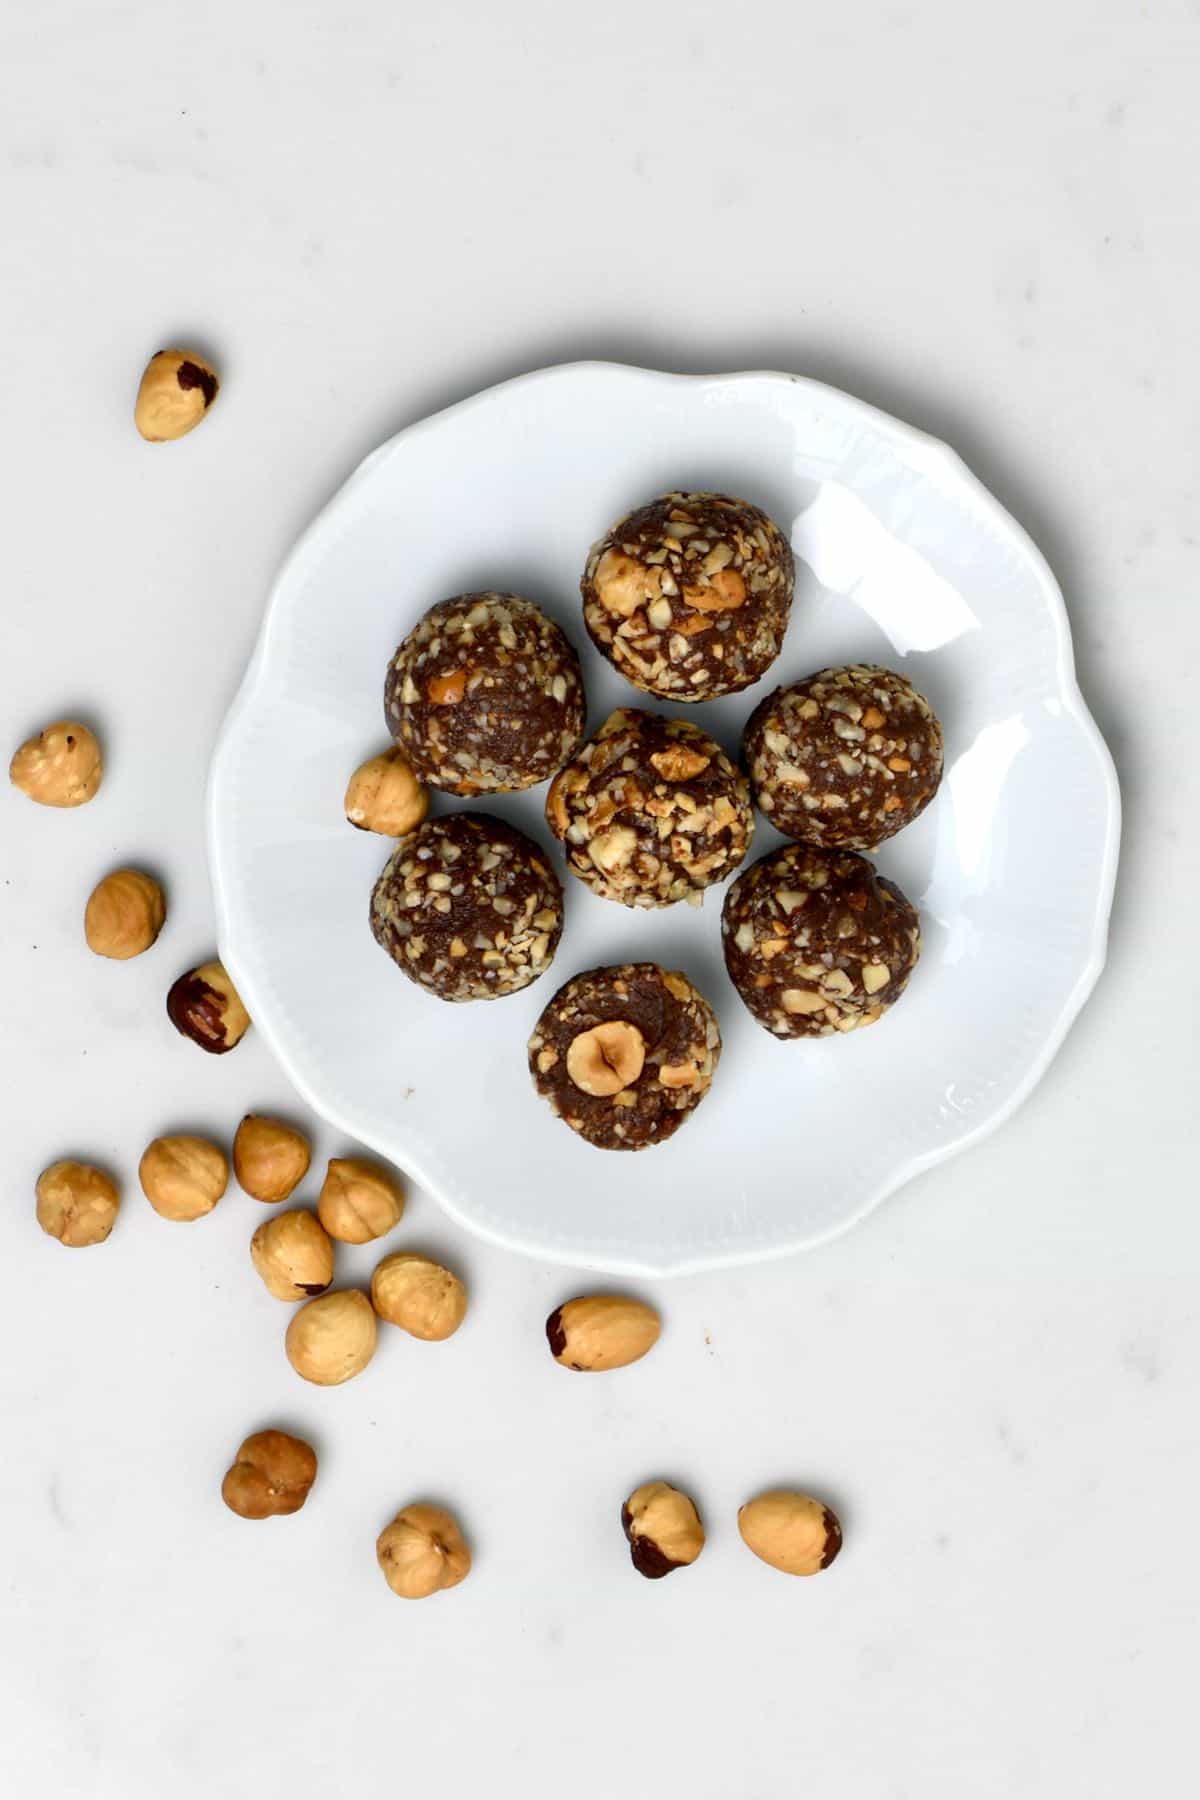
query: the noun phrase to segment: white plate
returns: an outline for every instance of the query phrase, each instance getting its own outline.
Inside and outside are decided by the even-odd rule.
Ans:
[[[596,1269],[664,1274],[759,1258],[811,1246],[852,1224],[909,1177],[973,1142],[1008,1116],[1044,1071],[1102,968],[1120,825],[1113,764],[1078,692],[1060,589],[1032,542],[946,447],[819,383],[767,372],[700,379],[583,363],[543,371],[497,387],[404,431],[367,460],[300,540],[274,587],[260,641],[215,753],[210,790],[210,841],[221,951],[256,1021],[298,1089],[318,1112],[422,1181],[461,1223],[511,1248]],[[590,648],[581,620],[577,581],[590,543],[631,506],[671,487],[729,490],[762,504],[792,536],[798,587],[785,649],[763,685],[689,712],[732,748],[761,691],[830,663],[867,659],[902,669],[933,702],[947,731],[947,779],[925,817],[882,849],[877,860],[921,908],[925,952],[903,1002],[873,1029],[814,1043],[778,1043],[750,1019],[725,977],[719,943],[720,888],[704,904],[645,914],[604,902],[567,877],[567,928],[553,970],[521,995],[473,1007],[449,1006],[424,994],[389,964],[368,930],[368,893],[390,845],[345,823],[341,801],[349,772],[385,741],[380,694],[389,653],[429,603],[473,587],[518,590],[559,617],[583,655],[594,727],[614,705],[640,699]],[[584,967],[643,957],[686,969],[719,1010],[726,1048],[712,1093],[673,1141],[636,1156],[595,1151],[553,1117],[528,1080],[524,1041],[556,986]],[[543,789],[493,803],[546,845]],[[760,823],[752,856],[779,841]]]

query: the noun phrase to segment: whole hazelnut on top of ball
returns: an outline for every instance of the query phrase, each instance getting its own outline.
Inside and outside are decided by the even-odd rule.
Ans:
[[[356,1290],[340,1290],[311,1300],[294,1314],[287,1329],[285,1344],[287,1357],[298,1374],[315,1385],[339,1385],[362,1371],[373,1357],[377,1340],[376,1316],[366,1295]]]
[[[330,1235],[344,1242],[356,1244],[366,1243],[386,1234],[399,1222],[405,1208],[405,1190],[397,1174],[366,1158],[331,1158],[318,1200],[318,1216]]]
[[[423,1598],[461,1583],[471,1568],[470,1552],[455,1517],[444,1508],[424,1503],[412,1503],[400,1511],[377,1539],[377,1559],[392,1592],[403,1598]]]
[[[212,960],[186,972],[176,980],[169,991],[166,1004],[168,1015],[178,1031],[208,1053],[219,1054],[229,1051],[240,1042],[250,1024],[250,1018],[223,964],[218,960]]]
[[[344,804],[347,819],[355,828],[394,838],[405,836],[425,820],[429,809],[429,791],[416,777],[404,753],[394,748],[366,760],[356,769],[347,787]]]
[[[142,954],[154,944],[164,924],[166,913],[164,895],[159,883],[143,871],[123,867],[104,877],[93,891],[86,905],[84,925],[86,943],[94,953],[111,959],[126,960]]]
[[[141,436],[149,442],[163,442],[178,439],[189,432],[204,419],[219,390],[218,378],[210,363],[198,353],[178,350],[161,350],[151,358],[142,376],[134,408],[135,424]]]
[[[84,804],[94,797],[101,783],[103,765],[100,747],[95,735],[78,721],[60,721],[49,726],[20,746],[11,759],[9,772],[11,782],[36,803],[58,808],[73,808]]]
[[[633,1567],[649,1579],[658,1579],[696,1560],[704,1546],[705,1533],[695,1504],[687,1494],[664,1481],[656,1480],[641,1485],[628,1497],[622,1509],[622,1527],[629,1542]]]
[[[291,1302],[309,1299],[325,1292],[332,1283],[334,1271],[334,1250],[332,1241],[313,1213],[302,1209],[281,1212],[266,1220],[256,1229],[251,1240],[251,1256],[255,1268],[274,1297]]]
[[[455,1274],[427,1257],[413,1253],[399,1252],[384,1258],[374,1271],[371,1283],[371,1298],[376,1312],[383,1319],[424,1341],[442,1341],[457,1331],[465,1315],[467,1300],[464,1284]]]
[[[288,1198],[308,1171],[311,1158],[310,1144],[303,1133],[281,1121],[267,1116],[247,1114],[239,1125],[233,1142],[233,1166],[239,1185],[251,1196],[267,1204],[273,1204]]]
[[[831,1509],[819,1500],[794,1490],[776,1489],[763,1492],[742,1506],[738,1514],[738,1530],[749,1549],[763,1561],[778,1570],[796,1576],[811,1576],[827,1568],[839,1553],[843,1542],[840,1523]]]
[[[227,1159],[218,1146],[203,1138],[188,1134],[174,1134],[157,1138],[148,1146],[139,1163],[139,1181],[153,1208],[163,1217],[173,1221],[190,1222],[207,1214],[214,1208],[226,1189],[229,1171]]]
[[[293,1514],[304,1505],[317,1474],[317,1457],[311,1446],[305,1441],[278,1430],[269,1429],[253,1434],[243,1442],[223,1480],[222,1497],[226,1505],[239,1516],[253,1520]]]
[[[37,1218],[42,1230],[68,1247],[88,1247],[105,1241],[111,1233],[120,1205],[119,1189],[109,1176],[96,1167],[73,1160],[61,1160],[52,1164],[43,1171],[36,1184]]]

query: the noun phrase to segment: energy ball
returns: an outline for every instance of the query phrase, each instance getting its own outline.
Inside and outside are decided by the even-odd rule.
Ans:
[[[939,787],[943,765],[943,733],[930,705],[901,674],[876,666],[858,665],[825,670],[774,692],[761,701],[746,724],[742,752],[756,802],[768,819],[785,835],[826,848],[870,848],[894,835],[923,811]]]
[[[586,626],[597,647],[634,686],[665,698],[698,702],[741,690],[762,677],[780,652],[793,595],[794,565],[789,543],[765,513],[747,502],[718,494],[671,492],[629,514],[592,547],[581,583]]]
[[[536,1088],[565,1122],[597,1149],[637,1151],[670,1138],[708,1092],[720,1057],[721,1039],[717,1020],[708,1003],[682,973],[667,971],[651,962],[588,970],[562,986],[543,1012],[528,1045],[529,1064]]]
[[[525,789],[549,778],[576,750],[583,737],[586,706],[579,659],[561,629],[528,600],[506,593],[474,592],[443,601],[429,609],[394,654],[385,682],[385,713],[389,730],[420,779],[441,790],[464,796]]]
[[[524,834],[506,823],[482,814],[464,812],[426,822],[402,842],[385,866],[372,894],[371,923],[375,938],[407,976],[439,999],[456,1002],[492,999],[517,992],[541,975],[551,963],[563,929],[562,885],[545,856]]]
[[[823,1036],[872,1024],[900,997],[918,958],[920,939],[918,914],[899,889],[877,873],[869,859],[849,851],[833,852],[794,843],[762,858],[741,875],[729,891],[723,911],[723,947],[728,974],[744,1003],[760,1024],[780,1038]]]
[[[553,780],[545,812],[551,829],[566,847],[567,867],[601,897],[637,907],[661,907],[685,899],[698,904],[706,887],[725,878],[744,858],[754,829],[747,782],[714,739],[693,724],[634,709],[614,711],[595,736]]]

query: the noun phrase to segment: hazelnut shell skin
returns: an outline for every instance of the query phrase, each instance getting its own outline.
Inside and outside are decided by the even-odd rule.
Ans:
[[[318,1459],[309,1443],[281,1431],[270,1429],[253,1434],[244,1441],[222,1483],[222,1497],[227,1507],[242,1518],[254,1520],[294,1514],[304,1505],[317,1475]]]
[[[621,1295],[597,1294],[574,1297],[552,1312],[545,1325],[551,1354],[562,1366],[578,1372],[599,1372],[621,1368],[641,1359],[656,1343],[662,1327],[659,1313],[643,1302]]]
[[[11,783],[37,804],[62,809],[75,808],[92,800],[101,786],[103,763],[99,742],[89,728],[77,721],[67,720],[54,723],[21,745],[11,759],[9,772]]]
[[[234,1048],[241,1040],[250,1024],[249,1016],[224,966],[216,959],[187,971],[174,982],[168,993],[166,1004],[167,1013],[176,1030],[208,1053],[223,1054]]]
[[[114,1227],[120,1204],[120,1190],[107,1174],[94,1166],[67,1159],[50,1164],[41,1174],[36,1185],[37,1219],[43,1231],[68,1248],[89,1247],[106,1241]]]
[[[378,1562],[392,1592],[405,1599],[419,1599],[458,1585],[471,1570],[471,1554],[456,1520],[446,1509],[425,1503],[414,1503],[402,1509],[378,1537],[376,1548]]]

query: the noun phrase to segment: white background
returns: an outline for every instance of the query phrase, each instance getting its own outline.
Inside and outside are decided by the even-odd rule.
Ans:
[[[18,6],[0,6],[0,714],[6,749],[51,718],[78,712],[103,729],[109,767],[97,802],[61,815],[0,792],[0,1085],[4,1155],[0,1247],[0,1772],[14,1795],[140,1800],[400,1793],[765,1800],[798,1793],[879,1800],[1189,1793],[1196,1654],[1200,1221],[1191,1146],[1196,1084],[1197,349],[1200,12],[1189,0],[1096,9],[1095,0],[1015,0],[1006,6],[620,0],[423,6],[258,0]],[[950,440],[1038,538],[1068,593],[1083,686],[1120,764],[1128,816],[1110,970],[1040,1091],[997,1138],[909,1188],[851,1236],[802,1260],[661,1287],[665,1339],[646,1364],[610,1378],[571,1378],[548,1360],[540,1323],[579,1280],[461,1239],[418,1194],[395,1241],[440,1248],[469,1275],[474,1308],[454,1341],[421,1347],[391,1332],[367,1375],[339,1391],[304,1387],[281,1355],[285,1311],[257,1285],[245,1249],[262,1209],[235,1191],[200,1225],[159,1221],[132,1180],[143,1144],[162,1129],[198,1127],[228,1138],[242,1111],[290,1105],[261,1041],[209,1060],[171,1032],[161,1008],[168,980],[213,948],[201,808],[209,746],[252,644],[267,583],[295,534],[365,452],[400,425],[504,375],[577,355],[696,370],[770,365],[827,378]],[[848,1547],[823,1579],[795,1583],[755,1563],[735,1536],[738,1501],[779,1480],[812,1486],[843,1512]],[[394,1600],[374,1567],[374,1534],[414,1495],[452,1501],[477,1548],[469,1582],[423,1607]],[[267,1421],[303,1427],[323,1456],[318,1488],[296,1519],[248,1526],[222,1509],[219,1478],[243,1433]],[[629,1570],[616,1513],[631,1485],[660,1472],[691,1487],[711,1526],[700,1565],[654,1585]],[[104,1159],[126,1176],[127,1206],[107,1247],[76,1256],[39,1234],[32,1185],[44,1162],[72,1152]],[[131,430],[131,398],[147,353],[176,340],[211,351],[225,379],[216,413],[186,442],[150,449]],[[85,895],[113,862],[144,861],[166,878],[171,918],[155,952],[124,967],[90,957],[80,938]]]

